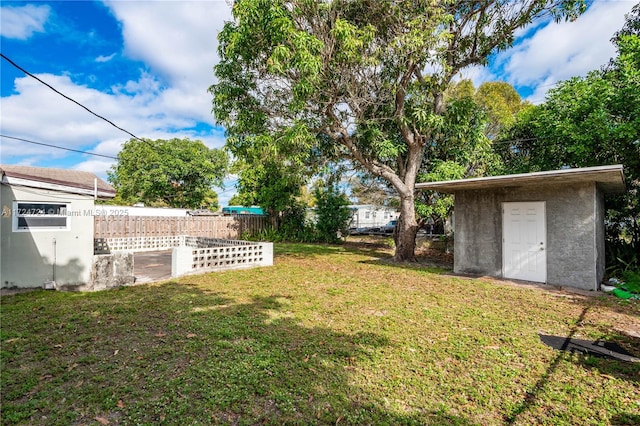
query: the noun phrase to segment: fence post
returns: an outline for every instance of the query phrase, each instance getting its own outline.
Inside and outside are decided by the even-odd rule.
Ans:
[[[172,252],[171,277],[174,278],[184,275],[188,272],[192,270],[192,247],[180,246],[182,247],[173,247]]]
[[[273,264],[273,243],[260,243],[260,244],[262,251],[262,261],[257,264],[260,266],[272,266]]]

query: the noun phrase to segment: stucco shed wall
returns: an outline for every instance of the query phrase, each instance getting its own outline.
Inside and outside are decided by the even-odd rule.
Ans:
[[[569,286],[596,291],[604,270],[603,233],[601,222],[603,212],[602,197],[594,183],[559,184],[478,190],[460,191],[455,193],[455,249],[454,272],[486,275],[502,277],[502,203],[509,202],[544,201],[546,206],[547,260],[547,282],[551,284]]]

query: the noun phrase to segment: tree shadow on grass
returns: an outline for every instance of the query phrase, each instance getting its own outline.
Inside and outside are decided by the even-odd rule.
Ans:
[[[424,407],[424,411],[405,414],[389,408],[383,398],[373,396],[361,385],[356,384],[360,364],[375,356],[377,351],[391,345],[387,338],[375,333],[341,333],[325,327],[305,327],[296,320],[288,309],[288,297],[277,294],[245,300],[234,300],[219,293],[206,291],[192,285],[169,282],[161,285],[134,287],[84,295],[44,293],[35,306],[23,297],[4,301],[8,309],[3,309],[3,326],[13,330],[14,337],[3,336],[2,408],[4,424],[214,424],[374,424],[378,425],[443,424],[472,424],[467,419],[445,411]]]
[[[617,426],[636,426],[640,424],[640,415],[624,413],[617,415],[613,416],[611,420],[611,424]]]
[[[279,258],[292,258],[311,259],[325,256],[348,255],[364,256],[375,259],[373,263],[379,259],[390,259],[391,255],[378,247],[368,247],[360,245],[354,245],[349,243],[333,245],[329,244],[311,243],[302,244],[276,243],[274,246],[274,262]]]
[[[505,416],[504,420],[506,424],[515,424],[520,416],[537,404],[539,399],[546,391],[562,362],[576,362],[588,369],[596,369],[600,374],[628,381],[636,385],[640,384],[640,363],[622,361],[618,359],[574,352],[562,349],[556,351],[557,353],[545,372],[538,380],[526,393],[520,403],[517,404],[510,414]],[[635,356],[639,356],[637,348],[640,348],[640,339],[622,335],[618,333],[610,333],[606,341],[624,348],[636,348],[629,352]],[[569,342],[574,336],[596,301],[586,302],[575,324],[566,338]],[[611,424],[626,424],[627,420],[639,417],[633,414],[622,414],[613,419],[618,421]]]
[[[452,273],[452,269],[450,265],[443,263],[426,259],[422,259],[416,262],[396,262],[390,256],[385,256],[377,259],[365,260],[358,262],[360,263],[370,265],[385,266],[408,270],[416,270],[441,275],[449,275],[453,277],[458,276]]]

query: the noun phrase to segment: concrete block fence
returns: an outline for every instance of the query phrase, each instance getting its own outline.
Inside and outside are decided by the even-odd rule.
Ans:
[[[205,272],[234,269],[239,269],[273,265],[273,243],[256,243],[227,240],[226,244],[219,244],[213,241],[208,243],[200,241],[196,246],[189,245],[172,248],[172,277],[194,274]],[[237,243],[232,245],[228,243]]]
[[[129,237],[115,238],[96,238],[94,242],[95,254],[104,254],[124,252],[139,252],[172,250],[172,277],[213,271],[256,267],[273,265],[273,243],[263,243],[235,240],[178,235],[178,236]]]

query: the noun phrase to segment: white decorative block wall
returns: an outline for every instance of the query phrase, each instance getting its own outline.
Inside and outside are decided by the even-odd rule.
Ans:
[[[141,237],[97,239],[94,244],[96,253],[129,252],[172,250],[172,277],[210,271],[267,266],[273,265],[273,243],[260,243],[244,241],[184,236],[162,236],[160,237]]]

